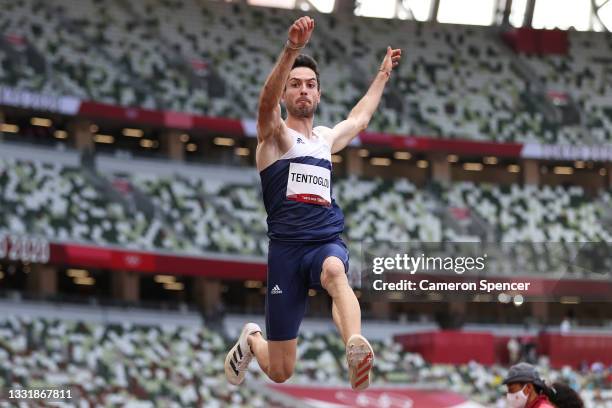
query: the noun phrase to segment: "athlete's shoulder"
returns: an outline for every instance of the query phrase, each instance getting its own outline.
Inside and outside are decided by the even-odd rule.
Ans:
[[[319,134],[327,134],[332,131],[332,129],[326,126],[317,126],[313,128],[313,132],[314,131]]]
[[[322,137],[330,146],[332,143],[332,139],[331,141],[333,129],[330,128],[326,126],[317,126],[313,128],[313,132],[315,132],[318,136]]]

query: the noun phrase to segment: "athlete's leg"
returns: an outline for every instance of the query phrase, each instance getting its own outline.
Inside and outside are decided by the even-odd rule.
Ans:
[[[345,344],[352,335],[361,333],[361,317],[360,306],[356,297],[348,282],[344,264],[340,259],[334,256],[329,256],[324,260],[321,275],[321,285],[328,293],[332,299],[332,315]]]
[[[266,328],[267,342],[261,333],[253,333],[248,339],[251,349],[261,368],[271,380],[282,383],[292,376],[296,362],[298,330],[306,310],[308,291],[301,270],[302,257],[307,249],[304,245],[287,244],[278,242],[270,242],[268,257],[268,271],[266,305]]]
[[[373,365],[374,353],[370,344],[361,334],[361,316],[360,307],[356,297],[348,282],[346,274],[348,267],[348,252],[341,240],[328,244],[321,247],[313,258],[313,262],[311,266],[311,277],[313,285],[319,282],[332,298],[332,315],[346,345],[346,355],[349,371],[349,380],[353,389],[362,390],[368,387],[371,382],[371,372]]]
[[[261,369],[269,378],[275,382],[280,383],[284,382],[292,376],[294,370],[296,359],[297,339],[282,341],[266,341],[263,337],[261,333],[256,333],[248,337],[248,341],[252,351]]]

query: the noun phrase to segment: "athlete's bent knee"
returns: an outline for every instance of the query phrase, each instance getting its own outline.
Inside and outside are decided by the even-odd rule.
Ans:
[[[270,372],[270,379],[276,383],[283,383],[287,381],[292,375],[292,372],[290,372],[283,370],[279,370],[281,371],[274,371]]]
[[[267,373],[270,379],[277,383],[283,383],[292,376],[295,365],[296,355],[297,339],[281,341],[272,341],[268,342],[270,367]]]
[[[321,284],[325,289],[329,291],[334,289],[338,286],[344,284],[348,284],[348,282],[344,265],[341,260],[335,257],[329,257],[324,260],[321,277]]]

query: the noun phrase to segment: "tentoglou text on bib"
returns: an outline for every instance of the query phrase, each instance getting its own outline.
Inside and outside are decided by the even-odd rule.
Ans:
[[[331,206],[330,188],[331,184],[331,174],[330,170],[322,167],[312,165],[297,163],[291,163],[289,170],[287,188],[287,199],[300,202],[325,206]]]

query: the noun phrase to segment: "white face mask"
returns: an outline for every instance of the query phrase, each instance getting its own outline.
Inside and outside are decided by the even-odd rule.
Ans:
[[[528,396],[523,393],[525,386],[522,386],[524,387],[520,390],[516,392],[512,393],[507,393],[507,407],[510,408],[524,408],[527,402],[527,397]]]

